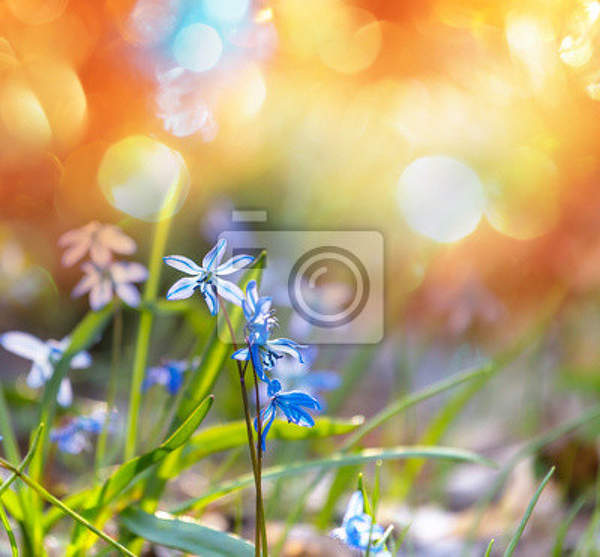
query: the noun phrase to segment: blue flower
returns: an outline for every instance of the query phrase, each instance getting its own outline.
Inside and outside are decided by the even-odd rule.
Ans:
[[[59,246],[66,248],[62,258],[63,265],[70,266],[84,257],[88,251],[93,262],[102,266],[108,264],[112,258],[112,252],[129,255],[134,253],[136,249],[136,243],[116,226],[112,225],[104,225],[96,221],[92,221],[83,227],[69,231],[62,235],[59,240]]]
[[[70,420],[67,424],[62,427],[53,429],[50,433],[50,440],[57,443],[59,449],[64,452],[71,454],[79,454],[84,450],[89,449],[91,445],[89,439],[90,434],[98,435],[106,424],[110,429],[113,422],[112,416],[107,425],[107,413],[103,410],[99,410],[89,415],[81,415]]]
[[[385,532],[382,526],[372,523],[371,517],[364,512],[364,501],[361,491],[356,491],[352,495],[342,522],[342,526],[333,530],[331,535],[339,539],[352,548],[366,551],[371,538],[370,553],[378,555],[381,557],[391,557],[391,554],[384,543],[377,543],[384,536]]]
[[[115,294],[131,307],[137,307],[140,302],[140,295],[133,283],[145,281],[148,275],[147,269],[143,265],[133,262],[115,262],[102,267],[93,263],[86,262],[82,266],[85,275],[75,287],[72,293],[72,297],[78,297],[89,291],[89,301],[91,309],[95,311],[100,310],[112,300]]]
[[[313,417],[304,409],[310,409],[318,411],[321,409],[319,402],[313,397],[301,391],[294,391],[282,392],[280,382],[276,379],[269,381],[268,388],[268,394],[271,398],[267,406],[261,412],[261,424],[262,428],[261,443],[264,451],[266,447],[266,437],[279,409],[284,414],[289,423],[293,423],[305,427],[313,427],[315,424]],[[254,424],[256,430],[258,431],[258,421],[256,418]]]
[[[269,382],[266,371],[273,368],[277,360],[287,354],[297,359],[300,363],[304,362],[301,351],[305,347],[287,338],[269,339],[271,332],[277,322],[271,308],[272,300],[268,297],[259,297],[256,281],[252,280],[247,284],[246,297],[242,302],[242,308],[247,321],[246,326],[247,347],[237,350],[231,357],[242,361],[252,360],[258,376],[262,381]]]
[[[146,377],[143,383],[143,390],[147,390],[153,385],[158,384],[164,387],[173,395],[177,393],[182,386],[184,374],[190,365],[187,361],[169,360],[162,365],[148,368]]]
[[[0,335],[0,345],[9,351],[33,362],[32,367],[27,379],[27,384],[32,388],[40,388],[53,374],[55,365],[61,359],[64,352],[70,344],[70,338],[66,337],[60,341],[51,339],[45,342],[28,333],[12,331]],[[69,406],[72,402],[73,395],[70,380],[65,377],[61,382],[57,398],[58,403],[62,406]],[[81,351],[72,358],[70,364],[73,369],[80,369],[89,367],[92,361],[91,356],[86,351]]]
[[[207,304],[211,315],[217,315],[219,308],[218,296],[236,304],[240,306],[244,298],[243,291],[235,284],[220,277],[236,272],[253,261],[254,257],[247,255],[237,255],[221,264],[226,247],[226,240],[222,238],[217,243],[204,257],[201,266],[186,257],[178,255],[172,255],[162,258],[166,264],[189,275],[176,281],[169,290],[166,296],[168,300],[179,300],[188,298],[193,295],[194,291],[199,290]]]

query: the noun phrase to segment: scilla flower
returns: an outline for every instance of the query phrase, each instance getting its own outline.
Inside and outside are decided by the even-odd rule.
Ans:
[[[256,282],[251,280],[247,286],[246,297],[241,304],[246,318],[246,334],[248,347],[235,351],[231,358],[244,361],[252,360],[259,378],[265,382],[269,381],[266,372],[274,367],[277,360],[287,354],[297,359],[300,363],[304,362],[301,351],[305,347],[292,340],[285,338],[270,339],[270,334],[277,322],[271,309],[271,297],[259,297]]]
[[[133,262],[117,262],[102,266],[87,262],[81,265],[85,275],[75,287],[72,293],[72,297],[78,297],[89,292],[89,301],[91,309],[95,311],[100,310],[112,300],[115,295],[132,307],[137,307],[140,302],[140,295],[138,289],[132,284],[145,281],[148,275],[146,268],[141,264]]]
[[[270,381],[268,385],[268,394],[271,398],[267,406],[261,412],[261,423],[262,429],[261,442],[263,450],[265,449],[267,435],[279,409],[284,414],[289,423],[293,423],[305,427],[313,427],[315,424],[314,420],[306,409],[310,409],[318,411],[321,409],[319,402],[313,397],[301,391],[296,391],[282,392],[280,382],[276,379]],[[256,430],[258,431],[258,421],[256,418],[254,424]]]
[[[376,524],[372,525],[372,520],[370,516],[364,512],[364,500],[361,491],[357,491],[352,495],[343,519],[342,526],[333,530],[330,534],[339,539],[352,548],[366,551],[369,544],[369,539],[371,540],[370,553],[383,557],[391,557],[391,553],[386,549],[385,540],[381,541],[382,537],[386,534],[382,526]]]
[[[169,290],[166,296],[168,300],[177,300],[190,298],[197,289],[203,297],[212,315],[217,315],[219,308],[218,296],[236,304],[240,306],[244,298],[243,291],[235,284],[222,278],[236,272],[253,261],[254,257],[247,255],[236,255],[222,264],[221,261],[226,249],[226,240],[222,238],[217,243],[204,257],[201,266],[186,257],[178,255],[172,255],[162,258],[166,264],[191,276],[179,279]]]
[[[136,243],[116,226],[102,224],[94,220],[83,227],[64,233],[59,240],[59,246],[66,248],[62,258],[63,265],[70,266],[83,258],[88,251],[94,264],[105,265],[111,261],[112,252],[127,255],[133,254],[136,249]]]
[[[99,434],[105,425],[107,420],[107,415],[105,410],[100,410],[88,415],[84,415],[73,418],[67,424],[62,427],[53,429],[50,433],[50,440],[57,443],[59,449],[64,452],[72,454],[78,454],[84,450],[91,448],[91,444],[88,438],[90,434]],[[107,426],[110,428],[112,421],[112,415]]]
[[[171,395],[177,394],[183,383],[184,374],[187,369],[196,365],[197,361],[192,361],[190,365],[187,361],[167,360],[163,365],[148,368],[145,379],[143,383],[143,390],[147,390],[154,385],[161,385],[167,389]]]
[[[28,333],[13,331],[0,335],[0,345],[9,351],[33,362],[32,367],[27,379],[27,384],[32,388],[40,388],[53,374],[55,365],[61,359],[64,352],[69,346],[70,338],[66,337],[60,341],[51,339],[45,342]],[[56,401],[62,406],[70,406],[73,397],[71,383],[66,377],[62,380]],[[75,355],[71,360],[70,364],[73,369],[88,368],[91,364],[91,357],[87,352],[83,351]]]

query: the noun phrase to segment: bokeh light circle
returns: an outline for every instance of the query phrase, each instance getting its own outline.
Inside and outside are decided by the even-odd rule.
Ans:
[[[204,72],[209,70],[217,64],[221,56],[223,49],[223,44],[219,33],[213,28],[208,25],[201,23],[196,23],[181,29],[176,35],[173,46],[173,54],[178,64],[182,67],[195,72]]]
[[[408,165],[401,175],[398,186],[398,200],[401,211],[412,229],[429,238],[443,243],[457,241],[467,236],[475,230],[482,216],[485,204],[482,185],[476,173],[463,163],[446,155],[420,157]]]
[[[208,16],[219,21],[230,23],[237,22],[243,19],[247,12],[250,4],[250,0],[204,0],[203,4]]]
[[[114,207],[138,219],[151,222],[161,220],[175,214],[182,205],[188,193],[190,177],[184,161],[180,154],[161,143],[146,136],[137,135],[128,137],[114,144],[107,149],[101,161],[98,172],[98,182],[105,196]]]
[[[487,183],[487,199],[486,216],[491,225],[498,231],[513,238],[522,240],[535,238],[549,231],[555,223],[559,214],[560,192],[558,171],[554,162],[544,152],[528,147],[519,147],[507,155],[496,168],[494,176]]]

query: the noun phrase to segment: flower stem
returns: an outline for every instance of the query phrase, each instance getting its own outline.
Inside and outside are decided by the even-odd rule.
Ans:
[[[248,362],[242,367],[241,361],[236,360],[240,381],[240,385],[244,411],[249,449],[255,484],[256,501],[255,552],[255,556],[260,557],[261,553],[261,536],[262,538],[263,555],[267,557],[267,543],[262,496],[261,481],[261,472],[256,452],[256,447],[254,443],[254,438],[250,413],[250,408],[245,380],[246,369]],[[221,300],[221,305],[223,312],[229,331],[234,350],[238,350],[233,329],[224,301],[225,300]],[[260,448],[260,432],[258,435],[258,445]],[[260,407],[257,405],[257,413],[260,414]]]
[[[111,365],[108,385],[107,389],[106,412],[105,422],[104,423],[98,439],[95,458],[95,467],[96,477],[98,477],[100,468],[105,464],[105,457],[107,441],[109,420],[115,404],[117,392],[117,382],[121,353],[123,323],[122,310],[118,300],[115,300],[115,310],[113,318],[113,327],[112,350]]]
[[[261,516],[260,524],[264,556],[268,556],[268,549],[265,518],[264,514],[262,490],[262,463],[263,459],[262,440],[262,421],[258,378],[253,358],[251,357],[252,366],[254,378],[255,394],[255,400],[257,411],[257,465],[258,471],[256,504],[257,510],[256,514]]]

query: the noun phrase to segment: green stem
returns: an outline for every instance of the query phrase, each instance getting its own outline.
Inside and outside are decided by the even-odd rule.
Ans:
[[[0,466],[10,471],[17,476],[40,496],[91,531],[106,542],[113,546],[123,554],[135,557],[130,551],[102,531],[97,528],[87,520],[75,511],[71,509],[45,489],[44,487],[24,473],[21,469],[14,466],[4,459],[0,458]]]
[[[256,511],[257,517],[260,517],[260,527],[263,551],[264,555],[268,557],[268,544],[266,530],[266,522],[264,508],[262,489],[262,464],[263,460],[262,439],[262,421],[258,378],[253,357],[251,359],[254,379],[255,401],[257,412],[257,467],[258,471],[256,501]]]
[[[0,521],[3,525],[8,536],[11,548],[12,557],[18,557],[19,554],[18,551],[16,539],[2,503],[0,501]]]
[[[245,374],[248,363],[243,367],[240,361],[235,360],[238,370],[246,426],[247,436],[254,479],[256,496],[256,507],[255,546],[255,557],[260,557],[261,553],[261,533],[262,529],[260,525],[264,522],[261,494],[260,479],[260,474],[252,426],[247,390],[245,380]],[[220,300],[224,315],[230,335],[233,347],[237,352],[237,346],[234,331],[225,305],[224,300]],[[260,434],[258,440],[260,446]]]
[[[121,354],[123,321],[121,305],[115,300],[115,310],[113,318],[113,329],[111,365],[108,385],[107,389],[106,412],[105,422],[99,436],[97,444],[95,459],[95,467],[96,477],[99,478],[99,472],[101,468],[105,463],[105,459],[110,417],[115,406],[117,391],[117,380]]]
[[[151,308],[158,292],[161,264],[171,222],[171,218],[167,216],[156,224],[151,250],[149,265],[149,275],[143,295],[144,307],[141,311],[141,315],[136,344],[130,392],[129,411],[126,434],[125,455],[125,460],[129,460],[135,456],[137,443],[139,414],[142,393],[141,389],[146,367],[154,315]]]

